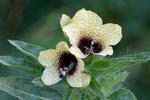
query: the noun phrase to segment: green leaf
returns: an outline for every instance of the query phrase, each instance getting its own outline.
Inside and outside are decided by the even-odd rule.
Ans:
[[[85,90],[81,90],[81,100],[85,100]]]
[[[70,96],[69,100],[81,100],[81,94],[82,96],[80,89],[78,88],[72,88],[71,92],[72,90],[72,92]]]
[[[48,86],[51,88],[58,90],[59,93],[62,94],[66,92],[67,84],[64,83],[63,85],[63,80],[60,81],[60,82],[54,85]],[[41,79],[41,77],[38,77],[34,79],[33,78],[32,83],[35,85],[41,87],[45,87],[46,85],[45,86]]]
[[[24,78],[19,78],[9,77],[7,78],[0,78],[0,90],[4,91],[10,94],[11,95],[16,97],[21,100],[61,100],[62,96],[62,94],[61,94],[55,89],[48,87],[39,87],[35,85],[32,83],[30,82],[32,81]]]
[[[73,88],[69,86],[68,87],[66,90],[62,100],[69,100],[70,96],[72,92],[72,90]]]
[[[103,92],[104,96],[110,95],[108,94],[111,93],[111,90],[120,83],[123,82],[124,82],[124,81],[128,75],[128,72],[124,71],[126,72],[116,73],[112,73],[102,78],[99,83],[100,85],[101,91]]]
[[[130,66],[132,66],[136,64],[142,63],[150,60],[150,52],[142,52],[144,53],[134,54],[136,55],[124,56],[119,58],[107,59],[102,59],[86,67],[89,69],[94,73],[91,73],[97,77],[98,75],[99,77],[100,78],[104,76],[108,73],[109,73],[122,70]]]
[[[106,100],[106,97],[105,99],[104,95],[100,89],[100,85],[94,77],[93,76],[90,84],[90,88],[94,94],[95,93],[100,99],[101,100]]]
[[[119,89],[113,93],[108,97],[108,100],[137,100],[133,93],[129,90],[127,89],[121,88],[123,89]]]
[[[83,59],[86,66],[91,64],[99,60],[100,59],[104,59],[104,57],[102,56],[97,55],[93,54],[92,54],[87,57]]]
[[[44,86],[43,81],[42,83],[41,77],[39,77],[35,78],[33,81],[32,79],[32,83],[38,86]]]
[[[94,55],[91,55],[89,56],[84,59],[83,58],[85,65],[93,64],[92,63],[94,59]]]
[[[22,52],[28,56],[29,56],[38,61],[39,52],[45,49],[41,47],[36,45],[27,43],[22,41],[14,40],[8,40],[9,42],[10,43]]]
[[[96,96],[98,95],[95,91],[94,93],[91,85],[90,87],[86,88],[86,99],[92,100],[96,100],[94,99],[97,98],[100,100],[100,97]]]
[[[19,58],[8,56],[0,56],[0,63],[11,68],[14,68],[24,72],[33,76],[37,76],[41,75],[42,71],[38,70],[35,63],[35,65],[33,64],[31,64],[33,63],[25,59]]]

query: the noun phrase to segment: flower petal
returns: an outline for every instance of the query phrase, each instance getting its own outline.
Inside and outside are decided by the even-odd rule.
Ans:
[[[90,76],[87,74],[83,73],[84,69],[84,64],[83,60],[82,60],[78,58],[78,63],[76,67],[77,67],[77,68],[73,75],[68,75],[67,78],[68,83],[73,87],[84,87],[88,86],[88,85],[90,82]]]
[[[88,74],[82,73],[78,72],[80,73],[75,73],[75,74],[67,77],[67,79],[68,83],[72,86],[70,87],[85,87],[89,85],[90,81],[90,76]]]
[[[85,65],[83,60],[79,58],[77,58],[77,62],[78,61],[76,68],[77,66],[77,71],[75,72],[83,72],[84,71],[84,67]]]
[[[70,52],[80,58],[84,58],[88,56],[89,55],[84,55],[78,47],[74,46],[70,47]]]
[[[83,9],[82,9],[77,12],[69,23],[69,24],[64,27],[63,26],[63,31],[67,36],[68,37],[71,44],[73,45],[77,45],[78,42],[81,37],[86,36],[92,36],[90,35],[94,33],[92,31],[101,26],[102,26],[102,19],[95,13],[94,12]]]
[[[66,25],[70,23],[69,22],[71,19],[68,15],[64,14],[63,13],[60,21],[60,24],[62,28]]]
[[[83,82],[82,87],[83,88],[87,87],[90,83],[90,81],[91,77],[87,74],[86,73],[82,73],[82,84]]]
[[[76,24],[70,24],[66,25],[63,29],[64,34],[68,35],[67,36],[67,39],[68,37],[70,42],[73,46],[73,44],[76,45],[79,40],[80,36],[80,29],[79,28],[74,25]]]
[[[41,79],[45,85],[51,85],[55,84],[61,80],[61,78],[59,78],[59,72],[57,67],[55,66],[48,66],[50,67],[46,67],[42,75]]]
[[[67,23],[68,25],[71,19],[68,15],[64,14],[63,13],[60,21],[60,24],[63,30],[63,27],[67,25]],[[69,40],[68,36],[67,35],[65,31],[64,33],[65,37]]]
[[[122,31],[121,26],[120,26],[117,24],[107,23],[109,24],[106,24],[102,25],[99,29],[99,35],[103,40],[105,43],[105,44],[110,45],[115,45],[121,40],[122,36]]]
[[[56,50],[61,52],[68,51],[69,51],[69,48],[66,42],[64,41],[59,42],[56,46]]]
[[[111,55],[113,54],[113,48],[111,46],[107,48],[102,51],[103,52],[97,53],[102,56]]]
[[[102,19],[95,13],[91,11],[87,10],[86,11],[83,7],[83,9],[79,10],[74,16],[72,19],[72,23],[76,24],[78,27],[79,28],[83,31],[88,31],[89,30],[90,32],[90,29],[95,27],[103,25],[102,24]]]
[[[39,61],[43,66],[47,66],[56,65],[57,61],[58,55],[55,50],[51,49],[48,50],[42,51],[41,51],[39,55]]]

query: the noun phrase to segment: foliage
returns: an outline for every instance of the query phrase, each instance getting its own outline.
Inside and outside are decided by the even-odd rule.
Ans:
[[[67,83],[63,81],[58,83],[58,84],[50,86],[45,86],[42,82],[40,78],[41,74],[42,74],[43,68],[39,63],[37,58],[40,51],[45,49],[42,48],[42,47],[27,43],[20,41],[10,40],[8,41],[23,53],[28,56],[31,57],[32,60],[27,59],[23,58],[19,58],[7,56],[0,56],[0,63],[7,66],[11,68],[14,68],[32,76],[34,77],[26,78],[22,78],[18,76],[16,77],[0,77],[0,89],[8,93],[13,96],[17,97],[21,100],[63,100],[61,99],[67,100],[71,98],[77,98],[76,100],[80,99],[83,100],[136,100],[136,98],[133,93],[129,90],[122,87],[123,81],[124,83],[128,75],[128,73],[125,69],[136,64],[143,63],[150,60],[150,52],[145,52],[133,55],[129,55],[117,58],[106,59],[101,57],[98,57],[94,55],[88,57],[88,58],[84,59],[86,65],[85,66],[86,70],[85,71],[91,75],[91,82],[89,86],[83,89],[78,89],[70,87]],[[78,91],[78,96],[74,95],[77,93],[74,91]]]

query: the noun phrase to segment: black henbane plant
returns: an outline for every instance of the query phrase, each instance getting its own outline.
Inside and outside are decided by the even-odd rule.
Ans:
[[[59,42],[57,45],[55,50],[53,49],[46,50],[42,47],[35,45],[16,40],[9,40],[9,42],[26,55],[31,57],[32,61],[28,59],[23,58],[19,58],[7,56],[0,56],[0,63],[9,67],[17,69],[26,73],[32,77],[19,77],[21,76],[13,77],[0,77],[0,89],[19,99],[24,100],[136,100],[136,98],[130,90],[123,88],[121,83],[123,83],[127,77],[129,73],[125,69],[130,66],[148,61],[150,60],[150,52],[145,52],[133,55],[130,55],[117,58],[107,59],[97,56],[99,55],[104,56],[113,54],[112,45],[116,45],[122,38],[121,27],[115,24],[106,24],[102,25],[102,20],[98,15],[91,11],[87,11],[84,9],[80,9],[75,15],[72,19],[67,15],[63,15],[61,19],[61,25],[65,35],[69,40],[72,46],[69,48],[66,42]]]

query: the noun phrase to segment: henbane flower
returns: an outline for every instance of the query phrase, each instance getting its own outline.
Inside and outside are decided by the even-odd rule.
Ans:
[[[100,55],[104,56],[108,55],[112,55],[113,53],[112,45],[115,45],[121,40],[122,36],[122,31],[121,27],[117,24],[110,23],[104,24],[102,23],[102,19],[95,13],[91,11],[83,9],[81,9],[76,13],[72,19],[68,16],[64,14],[62,16],[60,23],[63,31],[65,35],[69,40],[72,45],[72,46],[70,49],[71,53],[81,58],[85,58],[87,56],[91,53],[99,54]]]
[[[45,85],[51,85],[55,84],[65,77],[67,74],[67,82],[73,87],[85,87],[89,84],[90,80],[90,79],[89,75],[83,72],[84,70],[84,64],[83,60],[82,60],[70,53],[69,48],[66,42],[59,42],[56,47],[56,50],[52,49],[47,50],[43,51],[40,52],[39,58],[39,62],[44,66],[45,66],[45,69],[42,75],[41,79]]]

